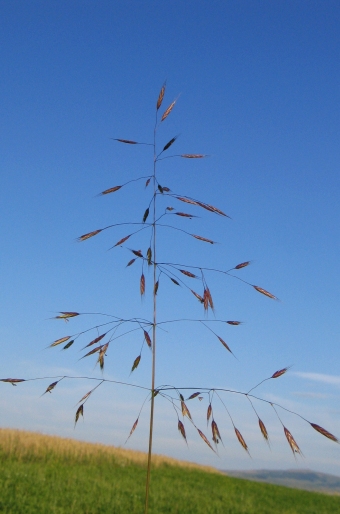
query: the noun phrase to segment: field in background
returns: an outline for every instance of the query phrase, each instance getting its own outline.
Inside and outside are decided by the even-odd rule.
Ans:
[[[224,471],[229,476],[246,479],[247,480],[257,481],[301,489],[309,491],[320,492],[331,494],[336,494],[340,495],[340,477],[334,475],[316,472],[307,469],[271,470],[261,469],[263,470],[241,471]]]
[[[140,452],[76,441],[15,430],[0,429],[0,512],[18,514],[113,514],[141,514],[144,499],[146,455]],[[225,476],[213,469],[154,455],[154,467],[152,473],[150,513],[193,514],[319,514],[340,513],[340,498],[242,480]]]
[[[109,463],[116,466],[125,466],[135,464],[144,467],[147,463],[147,454],[143,452],[100,444],[88,443],[70,439],[54,436],[44,435],[34,432],[0,428],[0,450],[3,457],[15,459],[20,462],[26,462],[35,461],[46,462],[52,460],[55,462],[61,461],[62,462],[68,461],[73,462],[92,463],[98,465],[102,462]],[[217,469],[207,466],[201,466],[192,462],[181,461],[160,455],[153,455],[153,462],[154,466],[169,465],[180,467],[193,468],[202,470],[213,473],[221,473]]]

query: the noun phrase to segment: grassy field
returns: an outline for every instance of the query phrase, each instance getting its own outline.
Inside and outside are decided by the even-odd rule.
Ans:
[[[46,436],[28,432],[0,429],[0,512],[18,514],[79,514],[136,514],[143,512],[146,457],[143,453]],[[226,477],[210,468],[200,467],[156,455],[152,476],[150,513],[213,514],[276,514],[340,514],[340,498]]]

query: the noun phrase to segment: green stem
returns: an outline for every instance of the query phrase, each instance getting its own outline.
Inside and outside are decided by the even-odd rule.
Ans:
[[[151,462],[152,456],[153,425],[154,418],[155,378],[156,348],[156,316],[157,312],[156,307],[156,300],[157,298],[155,290],[157,268],[156,259],[156,191],[157,187],[156,174],[156,139],[157,117],[157,112],[156,114],[156,122],[154,130],[154,153],[153,176],[153,185],[154,189],[153,202],[153,318],[152,341],[152,366],[151,389],[151,399],[150,416],[149,437],[148,456],[147,471],[146,485],[145,502],[145,507],[144,514],[148,513],[149,494],[150,486]]]

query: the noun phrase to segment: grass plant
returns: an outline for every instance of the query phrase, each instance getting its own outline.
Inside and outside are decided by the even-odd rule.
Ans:
[[[84,313],[73,311],[62,311],[54,318],[69,323],[74,317],[95,318],[96,322],[77,333],[63,335],[50,344],[50,348],[61,347],[66,351],[81,340],[84,353],[82,358],[95,358],[103,373],[105,360],[116,340],[133,333],[141,339],[140,353],[132,359],[131,372],[135,374],[147,349],[151,349],[151,364],[150,387],[144,387],[125,382],[126,387],[135,387],[145,391],[145,399],[129,434],[128,439],[137,428],[141,412],[146,405],[150,403],[150,416],[146,482],[145,487],[145,513],[149,512],[149,501],[155,402],[162,397],[174,412],[180,437],[187,443],[187,424],[191,424],[203,442],[216,454],[223,443],[220,429],[222,425],[217,419],[215,405],[221,405],[234,435],[245,451],[249,453],[247,442],[237,426],[227,405],[227,395],[240,395],[246,398],[265,442],[269,444],[268,431],[256,408],[258,402],[265,402],[274,410],[294,457],[301,454],[300,447],[282,420],[282,413],[287,409],[261,398],[254,392],[264,381],[277,379],[288,371],[288,366],[276,371],[246,392],[201,385],[194,388],[190,385],[179,388],[175,385],[161,385],[156,383],[156,363],[157,335],[159,330],[178,322],[196,323],[212,338],[224,347],[227,357],[234,356],[233,350],[222,335],[228,325],[236,327],[242,323],[238,320],[218,319],[214,316],[214,301],[210,284],[214,277],[238,280],[272,301],[277,300],[276,296],[262,287],[251,283],[242,278],[242,270],[250,265],[250,261],[243,261],[225,270],[218,269],[213,266],[194,266],[187,262],[168,262],[165,255],[159,256],[158,233],[167,230],[184,234],[191,243],[213,246],[216,242],[205,235],[188,230],[186,222],[197,217],[198,212],[228,220],[229,216],[222,210],[204,200],[173,191],[161,181],[159,171],[165,159],[198,161],[209,157],[202,153],[173,153],[178,136],[173,136],[159,144],[159,134],[175,107],[177,100],[172,101],[160,115],[166,88],[164,83],[156,101],[155,122],[152,139],[142,142],[114,137],[114,142],[132,148],[140,145],[152,153],[150,159],[150,174],[112,186],[99,194],[104,197],[120,194],[122,189],[130,183],[139,188],[141,183],[148,196],[140,220],[113,224],[87,232],[78,238],[78,242],[85,242],[107,230],[123,228],[127,231],[111,248],[121,248],[130,255],[126,265],[128,273],[132,266],[140,268],[139,290],[142,300],[147,294],[152,296],[152,309],[148,317],[132,316],[125,318],[112,314]],[[201,314],[193,319],[158,319],[157,304],[162,285],[166,281],[176,287],[180,286],[196,304]],[[75,425],[84,413],[84,406],[106,382],[116,382],[106,379],[102,373],[94,387],[85,393],[78,403],[75,413]],[[205,421],[209,426],[210,436],[206,435],[205,429],[193,420],[189,405],[203,399]],[[298,413],[294,413],[308,423],[314,430],[337,443],[337,438],[322,427],[303,418]],[[44,394],[52,393],[60,381],[76,377],[58,376],[47,386]],[[142,232],[146,235],[143,251],[134,246],[134,236]],[[14,385],[31,379],[6,378],[1,381]],[[175,495],[171,495],[174,502],[161,512],[175,512]],[[152,270],[152,282],[147,288],[148,270]],[[153,504],[156,504],[157,488],[152,488]],[[207,508],[204,512],[221,512]],[[186,508],[185,512],[200,512]],[[217,482],[226,478],[215,477]]]

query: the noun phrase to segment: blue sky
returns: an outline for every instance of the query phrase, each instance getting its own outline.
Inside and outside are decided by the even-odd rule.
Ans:
[[[277,370],[292,364],[288,374],[257,389],[264,399],[280,403],[340,436],[339,313],[339,106],[340,8],[336,1],[270,1],[187,2],[31,1],[1,2],[0,58],[2,77],[0,85],[2,121],[0,161],[1,171],[1,273],[0,376],[29,378],[62,375],[102,377],[91,358],[78,361],[85,338],[65,352],[45,348],[59,337],[78,332],[98,323],[98,318],[77,318],[68,323],[48,319],[60,311],[103,312],[120,317],[151,317],[151,275],[146,272],[147,294],[142,303],[139,294],[140,265],[124,268],[132,256],[127,248],[148,248],[148,236],[139,235],[123,248],[108,249],[132,230],[119,226],[79,245],[76,236],[115,223],[140,221],[151,196],[143,181],[130,184],[113,195],[96,197],[100,191],[152,173],[152,152],[149,147],[120,145],[110,137],[152,142],[156,99],[165,79],[167,86],[163,109],[178,97],[176,106],[157,132],[159,149],[177,134],[173,153],[209,153],[204,160],[167,159],[159,163],[159,182],[177,193],[213,204],[231,216],[231,220],[171,200],[171,205],[201,217],[190,220],[175,220],[176,226],[220,242],[211,246],[166,228],[159,233],[159,253],[163,261],[226,269],[251,259],[252,265],[238,272],[241,278],[275,293],[281,302],[272,301],[239,281],[211,273],[206,276],[216,304],[216,318],[243,320],[241,326],[210,325],[225,339],[239,360],[233,359],[206,328],[196,323],[173,324],[159,334],[157,384],[200,387],[224,387],[245,391]],[[271,437],[271,452],[261,439],[252,409],[243,398],[225,397],[233,419],[247,441],[252,459],[239,447],[225,412],[216,404],[215,415],[226,447],[217,458],[188,426],[189,450],[181,441],[173,408],[166,402],[157,402],[155,451],[228,469],[301,467],[339,474],[339,447],[313,431],[305,422],[282,411],[282,420],[295,437],[306,457],[295,463],[279,422],[269,407],[257,405]],[[73,429],[75,404],[92,387],[84,381],[62,381],[51,395],[40,396],[51,380],[12,385],[1,384],[1,425],[120,445],[124,443],[145,396],[118,386],[102,385],[85,406],[85,421]],[[141,335],[130,334],[110,347],[103,377],[148,386],[151,357],[144,348],[140,366],[129,379],[131,364],[140,351]],[[187,290],[162,279],[159,295],[159,319],[205,317],[200,306]],[[143,450],[147,449],[147,410],[145,406],[138,429],[126,446]],[[191,403],[197,425],[204,430],[206,401]]]

